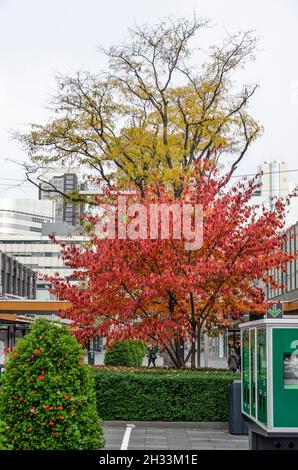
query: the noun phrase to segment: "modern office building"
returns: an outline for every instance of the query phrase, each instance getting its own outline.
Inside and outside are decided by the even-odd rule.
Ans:
[[[55,212],[55,202],[50,200],[17,199],[0,199],[0,236],[7,236],[5,235],[14,236],[30,236],[42,232],[42,225],[45,221],[49,223],[54,222]]]
[[[265,162],[258,167],[258,173],[262,172],[260,179],[261,186],[259,190],[256,191],[252,199],[252,203],[264,206],[269,209],[272,209],[274,201],[272,198],[280,197],[284,198],[294,191],[295,185],[289,181],[289,173],[288,166],[285,162],[272,161],[268,162]],[[290,204],[286,209],[286,227],[289,227],[296,223],[298,219],[298,197],[294,195],[291,199]]]
[[[5,251],[1,250],[2,246],[0,246],[0,297],[16,296],[28,299],[36,299],[36,288],[37,274],[30,268],[7,254]]]
[[[16,339],[23,337],[27,330],[31,320],[22,315],[12,314],[7,314],[2,307],[7,300],[19,299],[30,300],[35,299],[36,295],[37,274],[32,270],[19,262],[2,251],[0,251],[0,337],[0,366],[3,366],[5,358],[4,352],[7,347],[13,345]]]
[[[43,175],[43,179],[49,183],[41,183],[39,189],[39,200],[53,200],[56,202],[55,215],[55,222],[61,223],[63,222],[75,226],[79,225],[81,215],[84,211],[84,205],[82,204],[68,202],[59,192],[65,194],[76,191],[77,192],[84,189],[85,185],[80,180],[80,171],[77,169],[57,169],[46,172],[48,174]]]
[[[298,259],[288,262],[285,270],[281,269],[272,270],[270,273],[278,283],[284,286],[281,288],[275,289],[267,288],[266,295],[268,300],[280,301],[284,302],[285,311],[289,314],[298,315]],[[290,227],[283,238],[283,247],[284,251],[293,254],[297,252],[298,248],[298,221],[296,224]]]
[[[43,224],[43,232],[39,235],[35,233],[32,237],[26,236],[0,236],[0,249],[4,252],[13,257],[28,268],[38,274],[36,290],[36,299],[45,300],[52,298],[48,291],[49,283],[42,279],[42,275],[47,275],[51,276],[57,273],[66,278],[72,278],[72,269],[64,265],[62,256],[58,245],[52,242],[49,237],[50,233],[54,235],[60,240],[67,244],[73,243],[74,244],[81,243],[86,240],[81,236],[74,235],[69,230],[67,224]]]
[[[258,173],[263,172],[260,178],[261,186],[260,190],[258,194],[266,198],[271,198],[275,196],[286,197],[289,193],[288,166],[285,162],[272,161],[268,162],[265,162],[258,167]]]

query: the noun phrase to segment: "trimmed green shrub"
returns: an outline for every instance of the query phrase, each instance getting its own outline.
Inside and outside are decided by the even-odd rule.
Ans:
[[[39,319],[33,324],[30,331],[23,339],[19,340],[16,347],[10,354],[6,369],[2,377],[0,392],[0,417],[5,420],[7,427],[7,439],[12,443],[13,449],[32,450],[39,450],[98,449],[104,447],[104,442],[100,419],[97,410],[93,375],[89,367],[83,364],[83,350],[81,346],[66,328],[54,324],[43,319]]]
[[[104,361],[106,366],[140,367],[141,367],[144,358],[146,353],[147,348],[146,344],[142,341],[138,340],[129,339],[122,341],[113,341],[110,346],[110,347],[106,352]]]
[[[5,425],[1,420],[0,423],[0,450],[10,450],[11,448],[8,443],[7,440],[6,434]]]
[[[105,370],[104,368],[96,368],[94,372],[96,381],[97,402],[103,419],[108,420],[174,421],[188,421],[223,422],[228,421],[228,391],[229,383],[238,378],[238,375],[225,371],[186,371],[142,369],[134,371]]]

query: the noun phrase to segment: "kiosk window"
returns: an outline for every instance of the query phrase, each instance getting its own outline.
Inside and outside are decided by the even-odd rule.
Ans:
[[[258,420],[266,424],[267,422],[267,355],[266,351],[267,347],[266,330],[265,328],[258,328],[257,333],[257,379],[258,415]]]
[[[284,388],[286,389],[298,389],[298,357],[296,354],[290,353],[284,353],[283,362],[283,366]]]
[[[242,380],[242,401],[243,405],[242,408],[245,413],[250,414],[250,376],[249,365],[250,361],[249,342],[249,333],[247,330],[243,331],[242,338],[242,373],[243,371]]]
[[[254,330],[250,330],[250,377],[251,385],[250,389],[251,397],[251,413],[254,417],[256,414],[256,380],[255,373],[256,369],[255,364],[255,350],[256,352],[255,343],[255,332]]]

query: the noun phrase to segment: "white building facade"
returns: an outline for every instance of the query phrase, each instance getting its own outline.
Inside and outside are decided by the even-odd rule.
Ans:
[[[55,215],[55,201],[49,200],[17,199],[0,199],[0,237],[11,236],[29,236],[43,233],[42,232],[42,224],[46,222],[50,223],[54,221]]]
[[[284,198],[293,192],[295,188],[295,185],[289,181],[289,172],[287,162],[271,161],[269,162],[265,162],[258,167],[258,172],[262,172],[260,179],[261,186],[259,190],[255,192],[251,202],[253,204],[258,204],[272,210],[274,202],[274,198]],[[286,228],[288,228],[296,223],[298,219],[298,196],[292,196],[289,206],[286,209],[286,215],[285,220]]]
[[[53,276],[56,273],[67,279],[72,277],[72,269],[64,265],[62,256],[60,252],[59,246],[51,241],[47,235],[35,235],[30,237],[26,236],[8,236],[0,238],[0,250],[10,256],[14,257],[18,261],[34,271],[38,274],[36,294],[36,298],[42,300],[47,300],[53,298],[48,291],[49,283],[42,279],[43,275]],[[81,244],[85,239],[81,237],[73,236],[75,237],[56,237],[65,243]]]

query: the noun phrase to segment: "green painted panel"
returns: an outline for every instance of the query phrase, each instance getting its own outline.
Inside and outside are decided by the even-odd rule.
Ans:
[[[243,331],[242,338],[242,408],[245,413],[250,414],[250,391],[249,370],[249,365],[250,361],[249,354],[249,331]]]
[[[259,422],[260,421],[265,424],[267,424],[267,345],[266,328],[258,328],[257,331],[257,395],[258,417]]]
[[[255,417],[256,415],[256,388],[255,371],[256,371],[255,356],[256,351],[255,344],[255,330],[251,328],[250,333],[250,376],[251,384],[250,391],[251,411],[251,415]]]
[[[298,428],[298,328],[274,328],[272,336],[273,338],[273,423],[274,427],[287,427]]]

